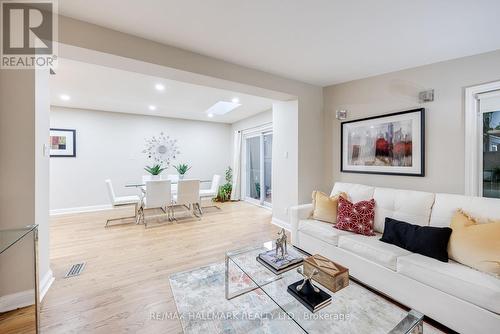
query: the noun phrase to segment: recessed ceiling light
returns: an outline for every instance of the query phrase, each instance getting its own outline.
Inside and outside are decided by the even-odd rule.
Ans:
[[[155,85],[155,88],[160,91],[163,91],[165,88],[166,87],[162,84],[159,83]]]
[[[60,97],[60,99],[64,101],[68,101],[70,100],[70,96],[65,94],[61,94]]]
[[[214,114],[210,113],[207,115],[209,118],[213,118],[214,116]]]
[[[239,98],[236,97],[231,100],[233,103],[239,103]]]
[[[148,106],[149,110],[153,111],[157,109],[156,106],[152,105],[149,105],[149,108]]]

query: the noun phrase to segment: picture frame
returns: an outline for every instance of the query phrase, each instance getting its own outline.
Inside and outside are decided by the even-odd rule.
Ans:
[[[355,173],[425,177],[425,108],[415,109],[342,122],[341,127],[341,148],[340,153],[341,157],[341,173]]]
[[[50,128],[50,140],[49,138],[50,157],[76,157],[76,129],[68,129]]]

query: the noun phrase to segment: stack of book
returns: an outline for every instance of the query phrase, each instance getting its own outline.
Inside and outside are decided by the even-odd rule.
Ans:
[[[283,258],[276,255],[276,250],[270,250],[260,254],[257,257],[257,261],[275,274],[278,275],[282,274],[282,273],[301,265],[303,261],[303,257],[295,250],[292,248],[290,248]]]
[[[309,281],[304,285],[299,292],[296,287],[302,284],[303,280],[300,280],[288,286],[287,291],[306,307],[310,311],[314,313],[315,312],[331,304],[332,300],[332,296],[319,288],[319,292],[315,292],[313,287]]]

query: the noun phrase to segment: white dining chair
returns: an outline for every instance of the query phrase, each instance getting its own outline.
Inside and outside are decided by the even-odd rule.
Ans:
[[[193,215],[199,218],[196,212],[201,213],[201,210],[199,202],[200,200],[200,180],[179,180],[178,185],[177,194],[173,194],[173,201],[174,205],[178,207],[180,206],[185,208]]]
[[[155,209],[160,209],[166,214],[169,221],[171,220],[172,201],[171,188],[171,181],[167,180],[153,180],[149,181],[146,181],[145,186],[144,196],[141,201],[141,206],[139,212],[140,217],[142,222],[147,229],[147,220],[145,216],[146,210]]]
[[[134,205],[135,207],[135,214],[134,216],[115,218],[111,219],[107,219],[105,226],[106,227],[108,226],[109,222],[114,221],[132,218],[137,219],[133,222],[137,222],[138,212],[140,200],[139,196],[134,195],[130,196],[126,196],[116,197],[112,183],[110,179],[106,179],[105,182],[108,194],[109,199],[113,208]]]
[[[177,193],[177,184],[179,180],[179,176],[176,174],[169,174],[165,177],[172,182],[172,192],[173,194]]]
[[[212,200],[213,198],[217,197],[218,192],[221,180],[221,176],[219,175],[214,175],[212,179],[211,185],[210,189],[201,189],[200,192],[200,203],[201,203],[203,199],[208,199]],[[212,205],[208,206],[204,206],[200,208],[202,209],[207,208],[214,207],[220,210],[220,209],[221,208],[216,205]]]

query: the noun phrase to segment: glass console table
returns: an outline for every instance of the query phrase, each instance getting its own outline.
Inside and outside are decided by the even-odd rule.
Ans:
[[[39,311],[40,307],[39,302],[39,293],[38,270],[38,225],[30,225],[23,228],[0,230],[0,257],[6,257],[11,256],[16,253],[15,250],[17,244],[26,239],[31,239],[33,243],[33,257],[34,279],[34,304],[35,310],[34,314],[35,320],[35,332],[39,334]],[[2,322],[9,320],[3,318]],[[0,322],[0,328],[2,326]]]

